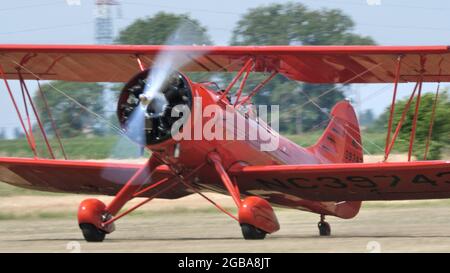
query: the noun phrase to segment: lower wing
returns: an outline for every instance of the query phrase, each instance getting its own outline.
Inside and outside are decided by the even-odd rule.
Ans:
[[[240,169],[230,171],[237,181],[242,192],[257,192],[261,195],[278,193],[315,201],[353,201],[376,200],[401,200],[450,198],[450,161],[424,161],[420,162],[382,163],[359,163],[312,165],[288,165],[266,166],[247,166]]]
[[[22,158],[7,158],[0,158],[0,181],[17,186],[38,190],[58,192],[93,194],[115,195],[139,168],[142,167],[142,164],[132,164],[105,162],[61,160],[32,159]],[[150,180],[144,183],[149,183],[156,182],[165,178],[174,178],[167,166],[163,165],[156,168],[152,175]],[[172,190],[166,192],[157,198],[178,198],[190,194],[184,187],[176,185]],[[155,193],[149,190],[144,196],[151,195]]]

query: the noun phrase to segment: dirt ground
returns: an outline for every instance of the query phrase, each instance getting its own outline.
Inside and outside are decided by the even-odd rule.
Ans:
[[[138,214],[123,218],[117,222],[115,232],[109,235],[103,243],[85,243],[76,222],[76,207],[85,196],[24,196],[0,198],[0,206],[3,211],[14,212],[15,218],[0,220],[0,252],[183,252],[450,252],[450,212],[447,201],[378,203],[370,201],[354,220],[342,220],[331,217],[327,220],[332,225],[332,237],[320,238],[316,226],[318,215],[293,210],[281,209],[276,210],[281,226],[281,230],[262,241],[243,241],[240,229],[236,222],[224,214],[214,211],[206,201],[196,195],[174,201],[158,200],[145,206]],[[232,202],[229,197],[214,194],[210,196],[227,207],[232,207]],[[42,217],[38,218],[28,217],[29,214],[35,215],[45,211],[49,212],[48,218]]]

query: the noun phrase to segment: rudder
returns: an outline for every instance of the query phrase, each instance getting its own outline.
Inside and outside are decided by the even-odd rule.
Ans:
[[[336,104],[331,111],[330,116],[330,122],[322,135],[316,143],[308,148],[312,152],[325,163],[358,163],[363,162],[363,152],[359,125],[353,106],[346,100]]]
[[[308,148],[312,152],[325,163],[359,163],[363,162],[363,151],[359,125],[356,114],[353,107],[349,101],[345,100],[336,104],[331,111],[330,116],[330,122],[322,135],[316,143]],[[333,213],[336,216],[347,219],[355,217],[359,212],[362,202],[358,201],[347,202],[337,200]]]

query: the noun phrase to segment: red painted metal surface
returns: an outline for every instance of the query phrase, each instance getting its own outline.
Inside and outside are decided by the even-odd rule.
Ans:
[[[86,161],[64,160],[34,159],[20,158],[0,158],[0,181],[14,185],[27,188],[46,191],[79,193],[90,194],[116,195],[125,184],[143,164],[136,164],[114,163]],[[173,178],[173,175],[167,166],[158,166],[153,172],[151,178],[142,187],[146,187],[150,185],[151,181],[158,181],[165,178]],[[177,185],[179,186],[158,197],[171,199],[178,198],[190,194],[184,185]],[[139,196],[141,197],[150,197],[157,191],[152,189]]]
[[[250,92],[248,96],[244,98],[241,102],[238,103],[237,107],[238,107],[245,104],[249,101],[270,81],[277,75],[277,72],[274,71],[265,79],[261,82]]]
[[[346,101],[342,101],[334,106],[330,113],[330,122],[322,135],[315,144],[308,148],[321,163],[358,163],[363,161],[363,157],[362,144],[359,127],[356,115],[350,103]]]
[[[216,153],[209,153],[208,158],[213,164],[216,170],[219,175],[221,180],[228,191],[232,197],[237,207],[240,208],[241,206],[241,201],[240,197],[238,193],[234,187],[233,184],[226,171],[223,167],[220,156]]]
[[[54,159],[56,158],[54,154],[53,149],[50,144],[45,130],[38,112],[36,108],[34,103],[27,86],[26,83],[20,75],[20,82],[22,89],[22,93],[27,96],[28,102],[30,105],[32,109],[37,122],[39,128],[42,135],[47,148],[47,150],[50,156]],[[28,109],[27,112],[28,122],[30,123],[30,127],[29,132],[30,132],[30,136],[32,136],[32,128],[31,123],[29,119],[28,113]],[[25,108],[27,104],[24,96],[24,102]]]
[[[25,92],[23,85],[23,81],[21,81],[20,85],[21,89],[22,99],[24,109],[28,127],[28,133],[32,147],[33,150],[36,151],[36,156],[38,156],[37,150],[35,136],[34,138],[33,130],[31,122],[31,120],[28,109],[28,104],[26,99]],[[20,73],[19,76],[20,78]]]
[[[145,164],[140,167],[126,183],[116,195],[109,205],[108,205],[106,210],[112,215],[116,215],[120,210],[126,202],[133,198],[134,194],[150,179],[152,170],[150,168],[150,163],[151,157]]]
[[[245,74],[241,81],[237,92],[236,93],[234,105],[236,107],[241,97],[242,93],[244,89],[248,78],[253,68],[251,64],[246,70]]]
[[[154,199],[160,195],[164,194],[165,192],[169,191],[174,187],[177,185],[172,181],[174,180],[165,180],[163,183],[167,185],[161,189],[158,188],[158,191],[156,192],[151,196],[123,212],[116,216],[102,223],[102,227],[107,227],[119,219],[127,215],[142,206]],[[108,209],[106,209],[106,212],[109,213]],[[158,186],[160,185],[158,182]]]
[[[138,56],[136,56],[136,60],[138,64],[140,71],[144,71],[145,69],[145,67],[140,57]]]
[[[278,220],[269,202],[262,198],[255,196],[251,196],[246,198],[242,201],[242,205],[239,209],[238,213],[239,217],[239,224],[249,224],[254,226],[268,233],[272,233],[278,231],[280,227]]]
[[[147,187],[144,188],[144,189],[136,191],[133,195],[133,197],[137,197],[141,196],[147,192],[148,191],[154,188],[159,186],[160,185],[169,181],[169,178],[164,178],[155,183],[153,183]]]
[[[450,198],[450,161],[423,161],[421,162],[375,163],[330,164],[310,165],[252,166],[242,167],[241,170],[235,170],[230,174],[236,176],[242,191],[251,191],[258,190],[271,201],[269,192],[277,192],[281,195],[285,195],[300,200],[334,201],[341,200],[351,201],[368,200],[394,200]]]
[[[253,60],[252,59],[248,59],[244,65],[238,72],[236,75],[229,84],[222,94],[220,98],[220,99],[224,99],[228,94],[234,86],[236,83],[241,77],[244,72],[249,71],[250,68],[253,62]]]
[[[105,225],[103,222],[103,217],[105,213],[106,209],[106,205],[98,199],[91,198],[85,200],[80,203],[78,211],[78,224],[93,224],[98,228],[108,233],[114,231],[114,225]]]
[[[390,109],[390,113],[388,121],[388,126],[386,139],[385,146],[385,158],[389,157],[388,156],[388,147],[390,142],[390,138],[392,129],[392,124],[394,116],[395,109],[395,105],[397,94],[397,90],[400,77],[401,59],[399,56],[397,64],[395,77],[394,88],[391,105]]]
[[[436,90],[435,98],[434,99],[432,109],[432,113],[430,118],[430,122],[427,136],[425,149],[424,156],[424,160],[427,160],[427,156],[429,151],[430,142],[431,142],[432,135],[434,124],[436,112],[436,108],[438,103],[440,87],[440,83],[438,83]]]
[[[416,99],[415,109],[412,123],[412,127],[410,136],[408,154],[408,161],[411,161],[413,150],[416,133],[418,116],[419,114],[419,109],[421,100],[422,86],[422,82],[420,82],[419,85],[418,93]]]
[[[294,80],[316,83],[352,83],[395,82],[395,69],[398,57],[403,55],[400,82],[417,81],[423,73],[423,82],[450,81],[450,75],[441,71],[450,71],[450,55],[448,46],[238,46],[234,47],[224,46],[148,46],[126,45],[0,45],[0,52],[2,56],[0,62],[5,68],[5,74],[12,79],[18,79],[16,67],[21,66],[25,79],[62,80],[73,81],[106,82],[126,82],[140,69],[136,67],[136,55],[150,64],[161,50],[182,52],[192,56],[199,56],[193,62],[183,67],[181,71],[221,71],[225,69],[231,72],[240,71],[249,57],[255,58],[255,71],[260,72],[276,71]],[[426,56],[426,62],[422,64],[420,56]],[[27,61],[21,64],[25,56]]]

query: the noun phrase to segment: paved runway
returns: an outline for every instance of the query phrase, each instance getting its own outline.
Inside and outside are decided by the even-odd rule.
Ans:
[[[77,226],[75,217],[60,219],[40,219],[0,220],[0,252],[145,252],[373,252],[450,252],[450,210],[445,204],[417,206],[413,203],[411,208],[404,204],[390,207],[383,203],[383,205],[371,205],[363,209],[360,215],[352,220],[341,220],[331,217],[328,220],[332,227],[332,237],[319,238],[316,224],[318,219],[317,215],[291,210],[276,210],[281,226],[281,230],[262,241],[243,241],[238,224],[221,213],[202,210],[176,211],[161,211],[121,219],[117,223],[117,230],[102,243],[85,243]]]

